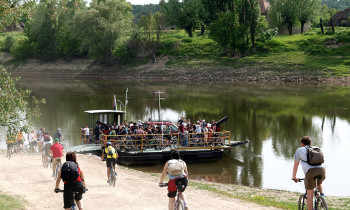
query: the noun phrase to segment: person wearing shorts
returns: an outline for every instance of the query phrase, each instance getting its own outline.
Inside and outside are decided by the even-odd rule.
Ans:
[[[169,179],[168,186],[168,194],[167,194],[169,198],[168,209],[170,210],[174,209],[175,202],[175,198],[177,194],[177,191],[181,192],[179,194],[180,198],[184,201],[185,209],[188,210],[185,193],[184,192],[188,184],[188,172],[186,163],[184,161],[180,160],[180,156],[179,151],[171,150],[171,160],[167,161],[163,169],[159,184],[161,186],[163,183],[165,177],[167,174]],[[180,162],[181,165],[182,163],[182,168],[179,172],[175,174],[171,171],[170,172],[171,164],[177,163],[175,162]]]
[[[301,147],[297,149],[295,154],[294,157],[294,162],[292,178],[297,184],[298,180],[296,177],[297,172],[300,161],[302,166],[303,171],[305,174],[304,184],[307,191],[307,201],[308,209],[312,209],[313,204],[313,191],[316,186],[316,180],[313,178],[316,176],[321,176],[321,178],[317,180],[317,187],[321,194],[321,196],[324,196],[322,183],[325,179],[326,175],[326,170],[323,164],[317,165],[309,165],[307,162],[307,151],[306,146],[311,146],[311,139],[309,136],[305,136],[300,139],[300,141]]]
[[[86,184],[84,178],[84,174],[83,172],[80,168],[78,162],[77,164],[76,154],[73,152],[68,152],[66,155],[66,161],[70,161],[75,163],[78,165],[79,175],[79,176],[75,181],[71,182],[64,181],[64,194],[63,192],[64,207],[66,210],[70,210],[75,200],[79,210],[83,210],[82,194],[85,193],[86,189]],[[62,167],[59,173],[56,181],[55,190],[54,190],[57,194],[59,191],[59,186],[61,179]]]
[[[111,142],[106,142],[106,147],[105,145],[102,149],[102,154],[101,159],[103,162],[105,155],[106,157],[107,175],[107,183],[111,182],[110,181],[110,167],[113,163],[113,167],[115,171],[115,166],[117,162],[118,154],[116,150],[111,146]],[[112,151],[113,154],[109,154],[109,151]]]
[[[61,158],[62,158],[64,153],[63,148],[64,147],[60,144],[59,143],[60,139],[59,138],[55,138],[55,144],[53,144],[50,148],[50,154],[52,154],[52,167],[53,173],[52,175],[54,178],[55,174],[55,170],[58,162],[62,163],[61,162]]]

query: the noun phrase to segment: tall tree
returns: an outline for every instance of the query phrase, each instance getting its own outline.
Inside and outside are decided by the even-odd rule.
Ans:
[[[292,30],[297,20],[298,16],[298,4],[296,0],[271,0],[270,5],[270,11],[269,16],[275,26],[282,30],[282,27],[287,27],[290,36],[292,34]]]
[[[304,31],[304,25],[309,21],[315,20],[318,16],[321,8],[321,0],[296,0],[298,4],[298,20],[300,21],[301,27],[301,35]]]
[[[201,13],[204,11],[203,6],[201,0],[185,0],[181,1],[177,0],[169,0],[167,5],[166,8],[166,13],[168,17],[169,24],[173,24],[183,29],[185,29],[189,36],[189,37],[193,37],[193,31],[196,27],[197,26],[201,25],[203,21],[200,17],[201,17]]]
[[[131,28],[133,16],[131,12],[132,8],[130,3],[123,0],[93,0],[90,7],[87,12],[83,11],[79,11],[74,17],[74,24],[71,29],[76,37],[81,41],[83,48],[87,49],[92,56],[97,59],[111,58],[114,49],[121,45],[126,34]]]

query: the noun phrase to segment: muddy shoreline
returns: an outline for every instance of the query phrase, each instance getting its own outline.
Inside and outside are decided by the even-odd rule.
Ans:
[[[129,80],[145,80],[170,81],[183,83],[210,82],[238,82],[279,83],[294,83],[333,86],[346,86],[350,84],[350,77],[331,77],[321,70],[319,71],[291,70],[281,68],[279,69],[267,69],[262,66],[256,65],[247,65],[239,67],[223,66],[219,66],[199,64],[195,66],[166,66],[170,58],[164,57],[158,59],[157,63],[153,64],[151,62],[136,66],[120,66],[116,65],[110,66],[104,66],[87,59],[77,59],[68,61],[60,60],[49,62],[43,62],[35,59],[31,59],[19,62],[13,62],[10,55],[4,55],[0,60],[0,65],[3,65],[14,76],[26,79],[52,79],[75,80],[106,80],[110,79]]]

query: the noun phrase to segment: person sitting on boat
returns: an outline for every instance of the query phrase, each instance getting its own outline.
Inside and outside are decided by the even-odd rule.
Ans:
[[[106,145],[102,147],[102,153],[101,160],[103,161],[106,155],[107,176],[108,180],[107,182],[109,183],[110,181],[110,167],[112,163],[113,165],[114,170],[116,170],[115,167],[117,161],[118,155],[117,151],[111,146],[111,142],[106,142]]]

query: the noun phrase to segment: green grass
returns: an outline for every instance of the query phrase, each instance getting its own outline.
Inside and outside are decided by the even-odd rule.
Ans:
[[[10,196],[5,194],[0,191],[0,209],[13,210],[20,210],[25,209],[25,202],[21,199],[17,197],[13,196]]]

